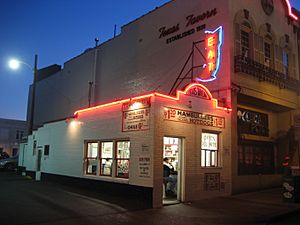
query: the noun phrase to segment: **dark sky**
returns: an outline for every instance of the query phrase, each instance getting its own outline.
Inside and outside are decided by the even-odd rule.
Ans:
[[[17,58],[33,66],[34,60],[34,54],[38,54],[38,68],[46,67],[52,64],[58,64],[63,65],[64,62],[76,56],[81,53],[86,49],[95,45],[94,38],[98,37],[101,43],[113,37],[114,29],[114,25],[117,24],[117,33],[120,33],[120,27],[161,5],[170,0],[0,0],[0,82],[1,86],[0,93],[0,118],[18,119],[25,120],[26,116],[28,88],[32,81],[32,72],[29,67],[23,66],[18,71],[12,71],[8,68],[7,63],[10,58]],[[290,0],[293,6],[300,9],[300,0]]]

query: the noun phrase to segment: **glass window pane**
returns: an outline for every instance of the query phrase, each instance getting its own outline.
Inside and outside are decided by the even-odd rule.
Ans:
[[[206,165],[208,168],[211,164],[211,156],[210,151],[206,151]]]
[[[88,143],[87,154],[87,158],[97,158],[98,154],[98,143]]]
[[[201,166],[205,167],[205,150],[201,150]]]
[[[216,167],[217,165],[216,161],[217,163],[217,156],[216,158],[217,155],[215,151],[211,151],[211,166]]]
[[[89,174],[97,175],[96,174],[98,161],[97,160],[89,159],[91,160],[87,160],[87,169],[86,173]]]
[[[129,176],[129,160],[117,160],[117,177],[128,178]]]
[[[117,158],[128,159],[130,156],[130,152],[129,148],[130,146],[130,142],[128,141],[121,141],[117,142]]]
[[[101,158],[109,158],[109,159],[113,158],[113,142],[102,142],[101,151]]]
[[[112,174],[112,168],[113,160],[111,159],[109,159],[105,158],[107,159],[102,159],[101,162],[101,175],[111,176]]]

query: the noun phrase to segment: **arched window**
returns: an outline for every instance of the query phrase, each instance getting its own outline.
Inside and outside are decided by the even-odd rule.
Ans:
[[[245,20],[240,23],[236,23],[235,26],[235,41],[236,39],[235,48],[235,55],[240,55],[244,58],[253,58],[253,36],[252,27],[250,21]]]
[[[264,38],[263,50],[264,56],[264,65],[268,67],[273,68],[274,66],[274,50],[273,39],[271,35],[272,34],[266,34]]]
[[[276,66],[275,59],[276,48],[275,41],[275,37],[272,31],[271,30],[271,25],[266,23],[267,24],[263,24],[259,29],[259,32],[254,34],[254,60],[259,63],[269,68],[275,69],[275,64]]]
[[[250,12],[246,9],[244,9],[237,12],[234,19],[234,24],[235,46],[235,56],[240,56],[244,59],[249,59],[247,58],[253,59],[254,57],[254,50],[253,46],[254,42],[254,34],[256,29],[254,20],[253,19],[250,14]]]
[[[278,71],[282,73],[286,79],[288,77],[296,78],[296,60],[295,55],[293,52],[293,48],[288,36],[289,35],[286,35],[281,37],[279,43],[280,43],[279,46],[275,47],[277,48],[276,53],[276,58],[278,66]]]

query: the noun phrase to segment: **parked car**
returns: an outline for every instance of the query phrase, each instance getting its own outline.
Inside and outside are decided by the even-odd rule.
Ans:
[[[11,157],[0,159],[0,169],[11,170],[15,170],[13,169],[17,168],[18,164],[18,155],[16,155]]]

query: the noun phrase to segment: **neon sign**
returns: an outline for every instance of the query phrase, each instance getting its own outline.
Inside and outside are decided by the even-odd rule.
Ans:
[[[294,20],[298,20],[298,17],[292,12],[292,8],[291,4],[289,0],[285,0],[288,10],[288,12],[289,16],[293,18]]]
[[[221,48],[223,40],[223,27],[221,26],[216,29],[217,30],[211,31],[205,31],[205,41],[206,59],[206,63],[203,67],[204,69],[201,75],[197,78],[196,78],[198,81],[207,82],[215,80],[217,77],[217,73],[219,69],[220,65],[221,55]]]
[[[205,92],[206,99],[211,101],[213,105],[216,109],[223,110],[227,112],[231,112],[232,110],[231,108],[219,106],[218,101],[217,99],[213,98],[211,93],[204,85],[197,83],[191,83],[186,87],[184,91],[177,91],[176,93],[176,97],[155,92],[148,94],[130,98],[120,100],[100,105],[92,107],[79,110],[78,110],[74,113],[74,117],[78,117],[80,113],[81,114],[92,111],[98,110],[109,107],[115,106],[120,104],[129,103],[133,101],[136,101],[149,98],[152,97],[159,97],[165,99],[176,101],[180,100],[180,96],[183,95],[190,95],[191,91],[195,89],[195,88],[200,89],[202,89],[202,92]]]

